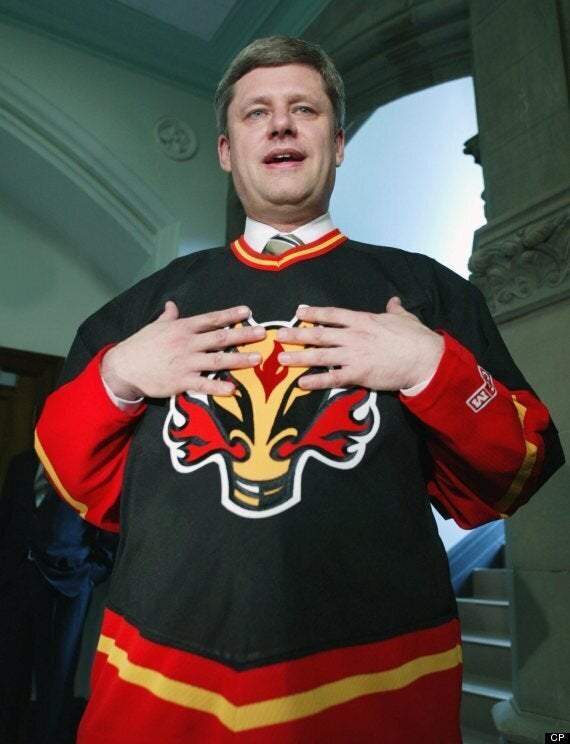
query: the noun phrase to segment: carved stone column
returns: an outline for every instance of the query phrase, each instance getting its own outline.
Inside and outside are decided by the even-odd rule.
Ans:
[[[567,202],[556,209],[548,210],[541,204],[543,214],[534,221],[524,214],[519,217],[526,224],[518,229],[510,222],[506,231],[483,249],[474,252],[470,259],[471,281],[481,289],[496,320],[503,323],[507,320],[570,297],[570,207]]]
[[[471,31],[481,159],[484,172],[487,224],[477,232],[471,262],[472,280],[482,289],[516,361],[547,403],[559,428],[565,452],[570,453],[570,398],[567,380],[570,367],[570,118],[568,105],[570,0],[471,0]],[[513,698],[494,707],[493,716],[503,743],[543,744],[545,732],[570,732],[570,539],[570,479],[567,467],[555,475],[536,497],[507,523],[507,557],[513,570],[511,627],[513,647]]]

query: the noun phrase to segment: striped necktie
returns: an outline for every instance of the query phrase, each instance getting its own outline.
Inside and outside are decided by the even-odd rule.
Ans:
[[[295,234],[278,234],[269,239],[262,253],[278,256],[294,247],[305,244]]]

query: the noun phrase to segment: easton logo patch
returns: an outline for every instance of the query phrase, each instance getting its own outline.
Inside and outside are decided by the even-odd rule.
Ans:
[[[170,451],[172,465],[178,472],[190,473],[211,463],[219,467],[222,505],[230,511],[245,518],[269,517],[289,509],[301,500],[303,469],[311,457],[333,468],[348,469],[356,467],[364,455],[367,444],[378,431],[380,420],[376,393],[360,388],[307,391],[298,387],[298,380],[309,369],[282,367],[278,360],[279,352],[300,347],[281,343],[276,338],[278,328],[306,325],[294,317],[290,322],[274,321],[262,323],[267,332],[265,339],[236,349],[261,352],[263,363],[253,368],[213,373],[209,377],[230,380],[237,386],[232,397],[218,397],[189,392],[172,397],[162,436]],[[247,323],[256,325],[251,318]]]
[[[476,413],[482,410],[497,394],[492,377],[485,369],[478,367],[478,369],[483,380],[483,385],[476,390],[467,400],[466,402],[470,409]]]

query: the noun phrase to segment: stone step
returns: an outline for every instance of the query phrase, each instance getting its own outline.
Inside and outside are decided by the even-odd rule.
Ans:
[[[492,719],[492,707],[499,701],[509,699],[512,695],[512,691],[509,685],[474,675],[465,675],[463,685],[461,716],[462,729],[480,737],[493,737],[491,741],[498,742],[498,735]]]
[[[458,598],[457,601],[460,621],[465,632],[479,632],[508,637],[510,631],[509,618],[509,605],[508,600],[492,598],[480,598]]]
[[[511,569],[499,568],[479,568],[474,570],[472,574],[473,592],[473,597],[508,599],[508,583],[509,577],[512,572]]]
[[[509,638],[501,635],[479,632],[471,632],[463,631],[462,636],[464,670],[467,675],[493,680],[499,685],[510,685],[511,675],[511,643]]]

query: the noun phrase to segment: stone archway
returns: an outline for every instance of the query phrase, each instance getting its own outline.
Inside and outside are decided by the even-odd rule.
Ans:
[[[3,165],[0,174],[0,189],[16,203],[24,205],[45,224],[64,237],[80,259],[104,277],[115,291],[121,290],[176,257],[178,222],[149,188],[116,158],[103,144],[39,93],[0,66],[0,157]]]

